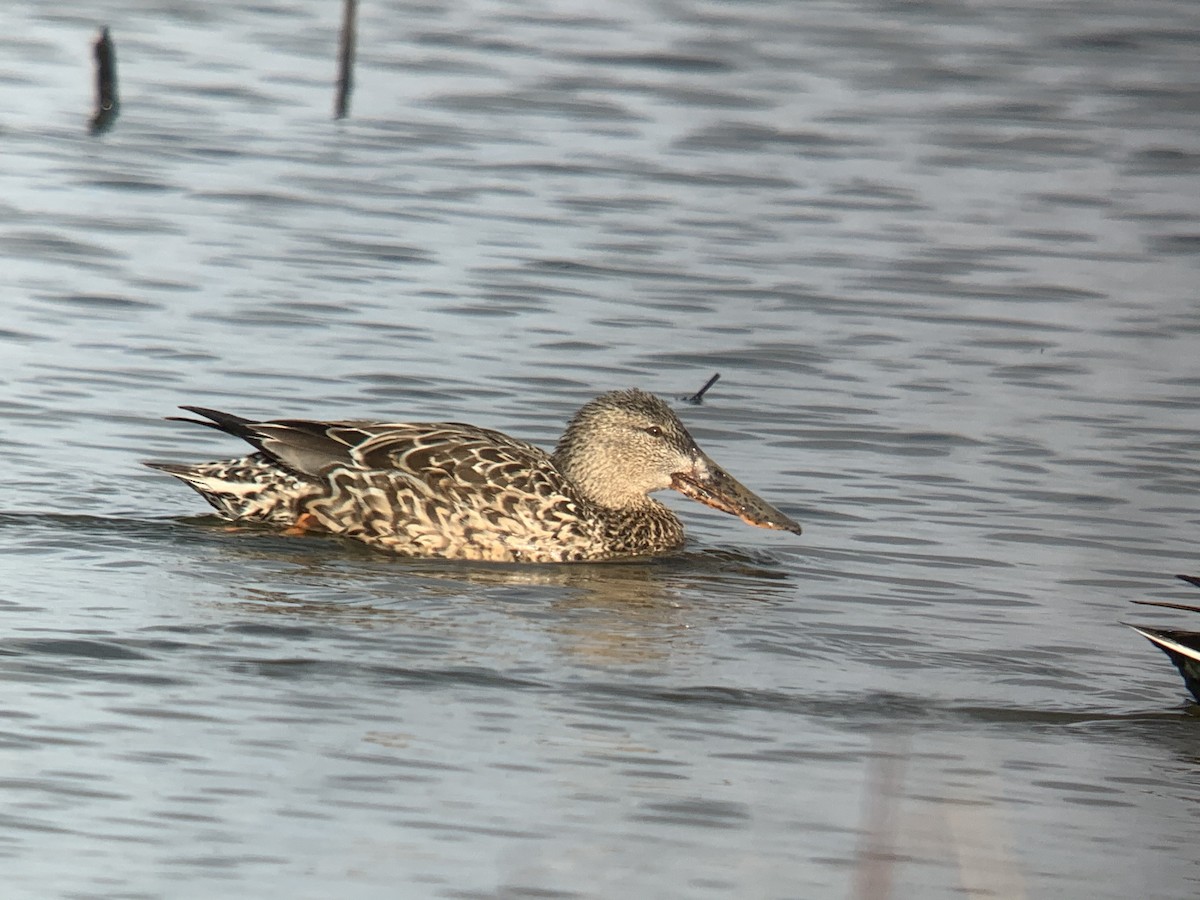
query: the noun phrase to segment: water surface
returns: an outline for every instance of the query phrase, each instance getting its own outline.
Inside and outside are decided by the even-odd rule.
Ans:
[[[1196,569],[1198,258],[1200,247],[1200,11],[1184,3],[713,3],[363,4],[352,117],[332,122],[336,4],[15,3],[4,8],[0,180],[0,482],[1,858],[10,897],[880,897],[1190,897],[1200,892],[1197,726],[1173,669],[1121,621],[1178,621],[1182,614],[1129,607],[1131,598],[1200,602],[1169,576]],[[391,559],[336,540],[228,530],[203,517],[200,500],[138,460],[219,458],[238,452],[227,438],[162,420],[183,402],[257,415],[469,420],[550,446],[572,410],[599,391],[636,385],[672,398],[693,392],[716,370],[722,381],[683,417],[712,457],[806,526],[803,537],[758,530],[676,497],[692,541],[679,557],[615,565],[488,567]],[[90,39],[103,23],[116,40],[123,110],[110,133],[90,138]]]

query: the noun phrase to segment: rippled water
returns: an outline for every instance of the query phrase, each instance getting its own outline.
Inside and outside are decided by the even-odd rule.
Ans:
[[[338,4],[15,3],[0,11],[0,286],[5,314],[0,323],[0,624],[0,866],[9,897],[998,897],[1179,898],[1200,894],[1198,727],[1174,670],[1122,620],[1178,621],[1182,614],[1129,607],[1135,597],[1197,601],[1169,575],[1196,569],[1200,209],[1200,7],[1188,0],[1149,2],[714,3],[363,4],[352,117],[331,121]],[[617,565],[496,568],[396,560],[335,541],[229,531],[203,517],[200,500],[138,460],[219,458],[236,450],[223,437],[161,420],[183,402],[253,414],[468,420],[550,445],[570,411],[599,391],[635,385],[677,398],[717,371],[723,376],[702,406],[679,409],[708,453],[806,526],[804,537],[760,531],[678,498],[693,541],[677,558]],[[91,37],[105,23],[116,41],[123,111],[108,135],[89,138]]]

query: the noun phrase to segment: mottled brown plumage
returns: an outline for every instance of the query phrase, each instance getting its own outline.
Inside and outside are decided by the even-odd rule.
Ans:
[[[800,532],[800,526],[750,492],[707,457],[668,406],[648,393],[631,390],[607,393],[586,404],[571,420],[553,454],[493,430],[457,423],[320,422],[294,419],[258,422],[200,407],[183,407],[209,420],[183,419],[213,427],[248,441],[258,451],[242,459],[193,465],[148,463],[192,485],[226,519],[341,534],[402,555],[516,562],[558,562],[645,555],[677,549],[683,542],[683,528],[676,515],[648,494],[669,487],[759,526]]]

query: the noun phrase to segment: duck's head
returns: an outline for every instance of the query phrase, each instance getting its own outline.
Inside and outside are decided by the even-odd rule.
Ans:
[[[604,393],[581,408],[568,425],[553,455],[557,465],[588,499],[607,508],[626,509],[647,505],[649,492],[672,488],[699,502],[737,516],[752,525],[801,533],[800,525],[746,488],[702,452],[677,416],[662,400],[638,389]]]

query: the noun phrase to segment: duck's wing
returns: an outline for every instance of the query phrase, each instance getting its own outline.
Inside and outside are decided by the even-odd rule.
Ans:
[[[1173,629],[1164,629],[1139,625],[1129,625],[1133,629],[1151,642],[1167,655],[1183,677],[1186,686],[1196,700],[1200,703],[1200,633]]]
[[[1146,638],[1168,656],[1180,672],[1188,689],[1196,700],[1200,703],[1200,632],[1130,624],[1133,629]],[[1132,601],[1138,605],[1165,608],[1200,613],[1200,606],[1160,601]],[[1180,574],[1176,578],[1194,586],[1200,586],[1200,577]]]
[[[1172,609],[1200,613],[1200,606],[1185,604],[1162,601],[1156,601],[1134,600],[1133,603],[1137,605],[1149,606]],[[1200,587],[1200,577],[1180,574],[1174,577],[1194,586]]]
[[[302,420],[275,420],[259,422],[221,411],[197,406],[180,407],[205,418],[169,417],[175,421],[181,421],[208,426],[244,440],[265,455],[267,459],[298,475],[316,476],[333,465],[350,463],[350,447],[345,441],[334,438],[330,430],[356,424],[347,422],[326,422]]]
[[[253,443],[288,468],[318,477],[335,470],[345,473],[390,473],[446,496],[457,494],[472,497],[476,503],[502,492],[543,500],[555,495],[573,496],[573,491],[545,451],[496,431],[462,423],[315,422],[302,420],[283,420],[243,426],[253,431]]]
[[[545,451],[499,432],[459,423],[399,423],[291,420],[256,422],[210,410],[189,408],[210,420],[203,423],[244,439],[258,450],[264,462],[320,486],[305,496],[303,509],[293,519],[299,527],[346,535],[401,554],[501,561],[563,561],[595,557],[606,547],[576,490]]]
[[[541,449],[500,432],[460,423],[351,423],[329,429],[331,438],[346,443],[352,467],[369,471],[393,471],[442,490],[451,489],[487,493],[498,490],[518,491],[544,497],[551,492],[569,491],[569,486],[547,453]]]
[[[1179,610],[1200,613],[1200,606],[1175,603],[1163,601],[1153,601],[1135,600],[1131,602],[1137,605],[1148,606]]]
[[[403,554],[503,561],[563,561],[592,555],[598,538],[573,488],[546,452],[497,432],[456,423],[412,424],[356,424],[330,428],[329,438],[346,444],[350,463],[333,466],[324,473],[329,492],[306,505],[321,527]]]
[[[397,472],[421,482],[435,482],[443,489],[448,481],[466,488],[522,488],[540,493],[569,487],[545,451],[497,431],[461,423],[402,423],[284,419],[259,422],[203,407],[184,406],[207,420],[181,419],[215,428],[244,440],[288,470],[304,476],[319,477],[334,469]]]

